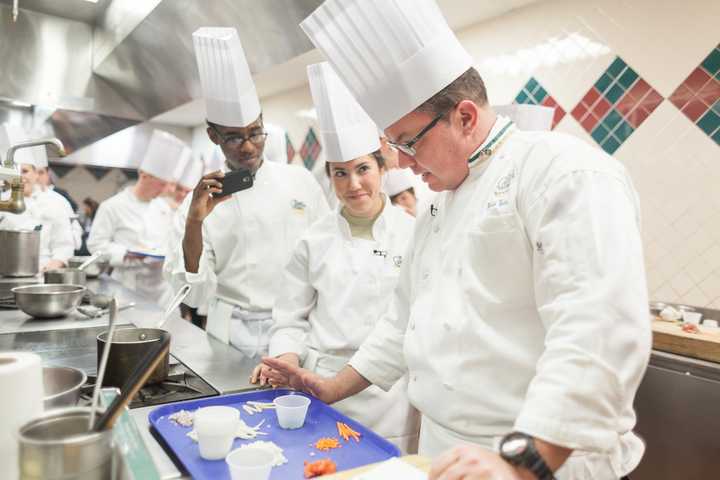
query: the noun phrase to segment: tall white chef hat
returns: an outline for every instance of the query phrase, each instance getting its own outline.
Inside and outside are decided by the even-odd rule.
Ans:
[[[0,125],[0,156],[4,162],[9,148],[13,145],[22,142],[30,140],[30,137],[21,126],[6,124]],[[45,145],[17,150],[14,155],[14,161],[16,165],[25,164],[32,165],[38,168],[44,168],[39,163],[39,149],[45,154]]]
[[[541,131],[551,131],[555,109],[547,106],[524,104],[508,104],[510,105],[493,106],[493,110],[497,113],[508,117],[515,123],[520,130]]]
[[[314,104],[317,111],[319,128],[326,160],[330,162],[344,162],[370,153],[380,148],[380,144],[376,126],[355,99],[327,61],[307,66],[309,82]]]
[[[185,171],[187,166],[191,159],[192,155],[192,151],[189,147],[185,146],[182,151],[173,173],[173,178],[177,181],[179,180]]]
[[[213,147],[209,154],[204,159],[204,167],[203,174],[207,174],[214,171],[223,170],[225,162],[225,157],[220,147],[214,144]]]
[[[143,171],[168,182],[173,182],[176,180],[175,173],[176,167],[182,156],[185,145],[180,139],[169,133],[159,130],[154,130],[149,144],[139,170]]]
[[[206,102],[207,118],[210,122],[225,126],[242,127],[249,125],[257,119],[261,112],[260,104],[245,55],[236,28],[203,27],[193,33],[193,41],[203,93]]]
[[[286,164],[287,162],[287,149],[286,130],[279,126],[268,123],[264,123],[264,129],[268,134],[263,152],[265,157],[268,161]]]
[[[451,30],[434,0],[327,0],[300,24],[314,45],[324,53],[339,76],[365,110],[378,126],[384,129],[412,111],[452,82],[472,66],[472,59]]]
[[[191,158],[187,163],[184,170],[177,183],[182,186],[190,189],[195,188],[199,181],[203,173],[203,166],[202,162],[195,160]]]
[[[391,197],[411,188],[413,188],[415,184],[415,180],[414,175],[410,169],[404,168],[392,169],[385,174],[384,185],[384,189],[386,194]]]

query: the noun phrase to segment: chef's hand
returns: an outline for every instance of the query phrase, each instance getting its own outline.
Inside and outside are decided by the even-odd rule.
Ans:
[[[61,268],[63,268],[66,266],[65,262],[55,259],[53,259],[49,261],[48,262],[42,269],[43,272],[50,270]]]
[[[536,480],[535,476],[527,470],[520,470],[506,462],[497,454],[478,446],[470,445],[462,445],[451,449],[434,460],[427,480]]]
[[[270,357],[263,357],[262,361],[266,366],[270,367],[267,376],[271,384],[280,383],[286,380],[285,384],[293,389],[306,392],[316,397],[326,403],[333,403],[337,398],[331,383],[330,379],[324,377],[286,361]]]
[[[261,363],[256,366],[250,379],[250,382],[254,384],[259,382],[259,386],[263,386],[269,384],[274,387],[287,386],[289,379],[283,375],[282,378],[276,377],[272,383],[268,377],[269,372],[273,369],[262,363]],[[294,353],[286,353],[275,357],[281,360],[286,361],[295,366],[300,366],[300,360],[298,355]],[[282,375],[280,372],[276,372],[280,375]]]
[[[189,209],[187,219],[190,221],[201,223],[212,211],[217,205],[231,198],[231,194],[222,197],[211,195],[222,193],[222,184],[221,180],[224,176],[223,171],[216,171],[203,176],[193,191],[192,200]]]

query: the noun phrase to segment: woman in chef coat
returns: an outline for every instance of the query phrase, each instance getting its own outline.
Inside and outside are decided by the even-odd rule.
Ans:
[[[325,167],[339,202],[338,208],[316,222],[301,238],[285,271],[284,283],[273,310],[274,325],[271,331],[269,354],[299,364],[322,375],[332,376],[341,369],[373,329],[381,314],[386,310],[399,274],[404,252],[412,235],[415,220],[399,207],[393,206],[382,190],[382,176],[385,171],[383,158],[378,151],[380,145],[375,126],[354,100],[327,62],[308,66],[308,75],[328,162]],[[388,393],[374,386],[333,406],[394,442],[404,451],[415,451],[419,425],[417,413],[406,400],[407,379],[399,381]],[[267,367],[258,365],[251,381],[266,384]]]

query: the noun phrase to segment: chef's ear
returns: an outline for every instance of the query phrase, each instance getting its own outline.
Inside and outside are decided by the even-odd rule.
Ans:
[[[458,103],[456,109],[461,127],[465,133],[470,133],[476,129],[479,117],[479,108],[477,104],[471,100],[463,100]]]

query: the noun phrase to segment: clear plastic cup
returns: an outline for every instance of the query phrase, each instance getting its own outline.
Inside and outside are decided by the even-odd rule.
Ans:
[[[198,409],[194,417],[194,427],[198,437],[198,444],[201,457],[207,460],[219,460],[224,458],[231,449],[238,428],[239,420],[239,411],[233,407],[221,406],[212,406]]]
[[[229,468],[232,480],[268,480],[274,461],[274,455],[272,452],[259,448],[246,447],[237,449],[229,453],[225,460]]]
[[[303,426],[310,402],[310,398],[300,395],[286,395],[275,398],[274,403],[277,416],[280,427],[286,429],[297,429]]]

